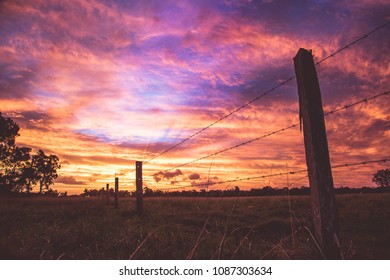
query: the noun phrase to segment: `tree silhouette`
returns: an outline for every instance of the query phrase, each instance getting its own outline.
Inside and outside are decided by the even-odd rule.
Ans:
[[[19,147],[15,145],[15,138],[20,135],[18,133],[20,129],[19,125],[12,120],[13,119],[3,117],[0,111],[0,182],[0,186],[1,190],[6,192],[15,191],[22,191],[24,187],[24,169],[27,165],[27,163],[30,159],[31,148]]]
[[[20,135],[18,133],[20,129],[19,125],[12,120],[13,119],[3,117],[1,111],[0,114],[0,146],[2,150],[8,146],[11,146],[15,144],[15,138]]]
[[[21,192],[26,188],[26,181],[31,181],[27,177],[27,173],[25,173],[26,169],[29,165],[30,155],[31,149],[26,147],[18,147],[14,145],[12,152],[10,155],[8,163],[8,170],[12,170],[9,174],[8,180],[12,187],[12,190],[16,191]]]
[[[390,188],[390,169],[381,169],[383,170],[378,170],[373,176],[373,177],[372,181],[378,185],[380,187],[386,188]]]
[[[31,148],[23,147],[19,147],[15,145],[15,139],[19,134],[20,126],[11,119],[5,117],[4,118],[0,111],[0,193],[19,192],[25,191],[28,193],[32,190],[32,186],[36,185],[39,181],[40,185],[40,194],[44,188],[48,190],[49,185],[53,184],[53,180],[58,178],[57,171],[60,167],[58,156],[52,155],[48,156],[41,150],[31,158]]]
[[[23,167],[22,172],[21,183],[24,184],[27,194],[28,192],[29,194],[32,189],[32,186],[36,185],[39,179],[37,172],[37,170],[32,166],[32,162],[28,161],[30,162],[27,162],[26,166]]]
[[[151,196],[149,197],[153,196],[154,192],[151,188],[147,187],[144,187],[144,196],[146,197]]]
[[[36,171],[37,179],[40,185],[40,192],[41,194],[43,189],[49,189],[49,187],[58,176],[57,171],[61,166],[60,166],[58,157],[55,155],[51,155],[47,156],[42,150],[39,150],[37,154],[32,156],[32,165]]]

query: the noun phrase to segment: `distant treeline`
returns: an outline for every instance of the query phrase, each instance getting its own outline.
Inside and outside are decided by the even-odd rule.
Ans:
[[[310,195],[310,188],[304,186],[297,188],[273,188],[269,186],[261,188],[253,188],[249,190],[242,190],[238,187],[236,187],[224,190],[208,190],[202,189],[198,191],[196,190],[165,191],[152,189],[147,187],[144,188],[144,197],[234,197],[238,196],[243,197],[270,196],[295,195],[293,196],[306,195]],[[350,194],[373,193],[390,193],[390,188],[382,187],[373,187],[351,188],[342,186],[335,188],[336,194]],[[68,196],[67,192],[60,192],[50,189],[43,193],[12,193],[7,195],[16,196],[20,196],[24,197],[33,196],[65,197]],[[83,193],[79,195],[72,195],[72,196],[95,197],[107,194],[107,190],[97,189],[84,189]],[[119,193],[119,197],[135,197],[136,193],[125,190],[121,190]],[[111,197],[114,197],[114,190],[112,187],[109,191]]]
[[[199,191],[195,190],[166,191],[156,190],[146,187],[144,189],[144,197],[222,197],[232,197],[239,196],[243,197],[260,196],[266,196],[295,195],[310,195],[310,188],[304,186],[297,188],[273,188],[269,186],[266,186],[262,188],[253,188],[249,190],[242,190],[238,187],[236,187],[224,190],[212,190],[206,191],[204,188]],[[390,188],[378,187],[365,187],[359,188],[339,187],[335,189],[336,194],[348,194],[371,193],[390,193]],[[100,196],[102,193],[106,195],[106,191],[93,189],[91,190],[85,189],[82,196]],[[135,192],[130,192],[126,190],[118,192],[120,197],[135,197]],[[112,187],[109,191],[111,196],[115,195]]]
[[[67,191],[63,192],[59,192],[58,190],[54,190],[50,188],[49,189],[41,193],[37,192],[36,193],[32,192],[26,193],[28,192],[9,192],[3,193],[5,192],[0,192],[0,197],[67,197],[68,195]]]
[[[101,196],[103,191],[103,195],[106,195],[108,191],[100,189],[99,190],[95,189],[84,189],[84,191],[81,195],[81,196],[88,197],[97,196]],[[126,190],[119,191],[119,196],[122,197],[128,197],[132,196],[132,193]],[[109,190],[110,196],[114,196],[114,189],[112,188],[110,189]]]

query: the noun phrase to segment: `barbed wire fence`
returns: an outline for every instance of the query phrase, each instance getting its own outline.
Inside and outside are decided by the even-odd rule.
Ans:
[[[171,151],[203,133],[222,121],[226,121],[230,117],[236,114],[243,109],[269,95],[296,78],[298,77],[295,75],[284,80],[268,90],[262,92],[254,98],[224,115],[208,125],[200,129],[166,149],[156,154],[146,161],[141,162],[141,166],[137,165],[135,169],[128,171],[127,174],[132,173],[143,166],[147,165]],[[224,184],[229,184],[238,182],[262,180],[268,178],[287,176],[287,187],[290,185],[288,176],[303,173],[308,173],[308,169],[304,168],[292,171],[278,172],[267,174],[252,176],[241,177],[237,176],[235,179],[217,180],[210,180],[210,174],[213,163],[213,160],[208,167],[208,171],[207,182],[202,182],[198,183],[194,182],[186,185],[176,185],[169,187],[159,188],[155,187],[156,190],[167,191],[182,190],[192,188],[203,188],[211,186],[220,186]],[[163,171],[155,172],[148,177],[152,178],[157,174],[161,174],[168,173],[174,170],[176,171],[186,166],[192,165],[206,159],[213,158],[224,153],[246,146],[263,139],[268,138],[294,128],[302,127],[300,122],[291,124],[282,128],[260,135],[256,137],[227,147],[200,157],[178,164]],[[367,104],[376,99],[389,97],[390,89],[382,92],[367,96],[359,100],[342,105],[323,113],[323,117],[327,117],[346,110],[361,104]],[[350,48],[380,30],[389,25],[389,21],[364,34],[355,40],[345,45],[337,50],[314,63],[317,66],[334,57],[338,54]],[[331,170],[342,168],[351,168],[353,167],[384,163],[390,161],[390,155],[384,155],[384,157],[379,159],[373,159],[355,162],[339,163],[330,166]],[[141,174],[141,184],[137,184],[137,198],[140,192],[142,198],[142,171]],[[296,182],[309,176],[306,175],[293,181]],[[153,179],[146,179],[145,181],[153,182]],[[136,180],[140,180],[138,174]]]
[[[284,80],[268,90],[264,91],[259,94],[254,98],[233,110],[206,126],[198,130],[194,133],[175,144],[164,150],[159,153],[148,160],[144,161],[143,166],[151,163],[151,162],[169,152],[185,143],[191,139],[197,136],[219,123],[242,110],[252,104],[266,96],[274,92],[278,89],[285,85],[296,78],[296,75],[293,75]],[[378,26],[370,31],[362,35],[356,39],[321,59],[315,63],[316,66],[321,64],[330,59],[334,58],[338,54],[348,49],[363,40],[368,38],[373,34],[389,25],[390,21]],[[127,174],[134,172],[135,168],[128,171]]]
[[[284,80],[268,90],[261,93],[254,98],[233,110],[206,126],[198,130],[194,133],[175,144],[157,154],[148,160],[143,162],[142,165],[144,166],[182,145],[189,140],[194,138],[217,124],[223,121],[257,101],[270,94],[279,88],[296,78],[296,74]],[[218,155],[250,144],[297,127],[301,127],[301,123],[295,123],[282,128],[239,143],[209,154],[191,160],[177,165],[159,172],[162,173],[167,173],[212,157],[214,158]],[[359,42],[367,38],[376,32],[390,24],[390,21],[383,24],[366,33],[316,62],[315,65],[317,66],[334,57],[338,54],[350,48]],[[359,100],[345,105],[340,106],[325,113],[324,116],[328,116],[348,109],[363,103],[367,103],[375,99],[389,95],[390,91],[385,91]],[[167,191],[177,189],[195,187],[216,185],[225,182],[231,182],[231,180],[223,180],[218,183],[214,182],[202,183],[195,183],[185,186],[178,186],[167,188],[159,188],[160,190]],[[260,178],[275,177],[276,174],[257,176]],[[145,182],[154,182],[150,179],[146,179]],[[127,172],[127,173],[131,173],[135,171],[134,169]],[[157,173],[153,173],[151,177],[155,176]],[[348,164],[344,164],[344,168],[348,166]],[[256,176],[247,177],[248,178],[255,178]],[[285,175],[282,171],[280,175]],[[241,179],[238,181],[246,181]],[[374,162],[378,162],[375,159]]]

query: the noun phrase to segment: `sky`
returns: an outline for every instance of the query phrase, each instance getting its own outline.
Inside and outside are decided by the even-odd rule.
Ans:
[[[270,0],[256,1],[207,0],[191,1],[114,1],[94,0],[72,1],[48,0],[6,0],[0,2],[0,111],[17,122],[22,127],[16,144],[59,156],[61,166],[59,177],[51,188],[70,193],[80,193],[85,189],[102,188],[107,182],[113,187],[114,177],[119,177],[120,189],[134,191],[135,161],[149,162],[143,166],[144,186],[154,189],[170,190],[175,188],[202,189],[196,184],[274,174],[306,168],[303,139],[299,126],[217,155],[177,168],[182,164],[299,122],[298,92],[295,78],[256,101],[153,160],[148,161],[239,107],[295,75],[293,59],[300,48],[311,49],[316,62],[390,20],[390,0],[334,1],[274,1]],[[317,66],[317,70],[325,112],[386,91],[390,90],[390,24]],[[330,115],[325,119],[332,165],[382,159],[390,156],[390,94]],[[332,170],[335,186],[359,187],[372,185],[372,173],[390,166],[388,162]],[[224,189],[236,186],[247,189],[269,185],[273,187],[292,187],[309,186],[304,172],[235,183],[214,185],[208,189]]]

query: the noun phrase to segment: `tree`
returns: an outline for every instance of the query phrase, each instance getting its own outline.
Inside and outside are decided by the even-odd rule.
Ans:
[[[0,147],[2,148],[6,146],[11,146],[15,144],[15,138],[20,135],[18,133],[20,129],[19,125],[12,120],[13,119],[3,117],[1,111],[0,114]]]
[[[53,181],[58,178],[57,169],[61,169],[60,168],[59,160],[57,156],[52,154],[48,156],[40,149],[37,154],[32,156],[32,165],[36,171],[37,179],[40,185],[40,192],[41,194],[44,188],[48,190],[50,185],[53,184]]]
[[[28,192],[29,194],[32,189],[32,186],[36,185],[39,179],[37,172],[37,170],[32,166],[32,162],[30,161],[23,167],[22,172],[21,182],[24,184],[27,194]]]
[[[25,185],[24,183],[25,179],[24,168],[27,166],[30,159],[31,148],[19,147],[15,145],[15,139],[19,134],[20,126],[11,119],[3,117],[0,111],[0,187],[1,191],[9,192],[12,191],[22,191]]]
[[[10,170],[7,169],[7,162],[11,153],[10,149],[15,144],[15,138],[18,134],[20,128],[12,119],[3,117],[0,111],[0,187],[2,191],[11,191],[10,184],[8,183],[9,173]]]
[[[32,182],[35,179],[28,177],[35,174],[28,172],[28,168],[31,164],[30,160],[30,156],[31,148],[23,147],[18,147],[14,145],[12,152],[9,157],[8,165],[6,169],[10,170],[9,171],[8,182],[12,187],[12,191],[23,192],[26,188],[26,183]]]
[[[154,195],[154,191],[150,188],[148,187],[144,187],[144,196],[147,197],[152,197]]]
[[[11,119],[2,116],[0,111],[0,192],[21,192],[25,190],[27,193],[31,191],[33,186],[40,182],[40,194],[43,189],[49,189],[49,187],[58,176],[57,171],[60,167],[58,156],[52,155],[48,156],[41,150],[31,158],[31,148],[23,147],[19,147],[15,145],[15,140],[19,133],[20,128],[18,124]]]
[[[378,170],[373,176],[372,182],[376,183],[379,187],[388,188],[390,188],[390,169],[381,169],[383,170]]]

